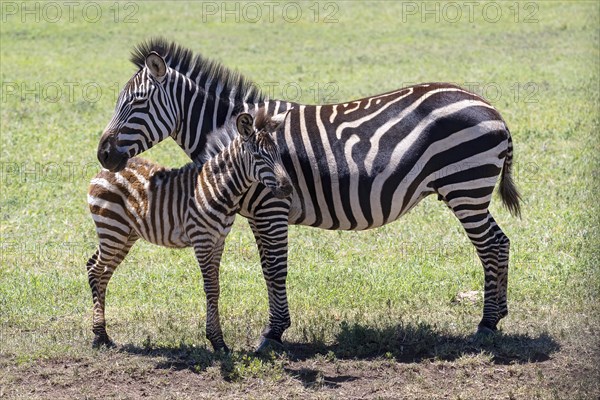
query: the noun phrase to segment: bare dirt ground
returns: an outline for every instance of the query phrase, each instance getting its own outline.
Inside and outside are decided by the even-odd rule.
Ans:
[[[127,346],[114,350],[90,351],[89,356],[70,358],[65,357],[20,364],[9,357],[0,358],[0,398],[55,399],[103,399],[107,398],[130,399],[152,398],[169,399],[280,399],[325,399],[329,398],[352,399],[538,399],[600,399],[600,378],[597,349],[584,350],[563,347],[549,354],[541,352],[528,356],[528,360],[500,357],[484,350],[439,359],[407,353],[405,357],[382,356],[371,358],[338,358],[334,352],[318,353],[305,344],[288,344],[286,352],[275,357],[257,358],[251,355],[238,356],[237,363],[228,355],[213,356],[205,349],[174,348],[146,350]]]

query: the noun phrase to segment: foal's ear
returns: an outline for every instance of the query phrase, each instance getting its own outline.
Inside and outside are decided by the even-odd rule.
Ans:
[[[246,113],[241,113],[237,118],[236,123],[236,127],[240,135],[246,140],[252,135],[254,131],[253,124],[253,118],[250,114]]]
[[[289,110],[282,112],[271,117],[270,118],[271,123],[270,126],[271,131],[274,132],[278,130],[283,124],[285,120],[289,113],[293,108],[290,108]]]
[[[154,78],[158,80],[162,80],[166,73],[166,63],[163,57],[156,52],[152,51],[147,56],[145,60],[145,64]]]

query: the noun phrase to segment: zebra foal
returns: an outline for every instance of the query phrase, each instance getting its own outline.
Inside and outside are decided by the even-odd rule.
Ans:
[[[88,194],[88,202],[99,240],[98,248],[86,264],[93,300],[93,317],[94,347],[114,345],[107,334],[104,311],[107,284],[118,265],[122,262],[136,240],[142,238],[154,244],[174,248],[183,248],[193,246],[203,277],[207,303],[206,335],[215,350],[227,350],[220,325],[218,308],[219,290],[219,266],[225,240],[239,208],[239,201],[252,184],[259,182],[269,188],[275,197],[284,198],[291,193],[292,188],[281,162],[278,148],[271,135],[283,121],[287,113],[281,113],[271,119],[263,112],[259,112],[255,120],[247,113],[240,114],[236,121],[237,134],[230,125],[225,125],[223,134],[234,138],[228,146],[200,167],[191,163],[179,169],[168,169],[141,158],[131,158],[120,172],[101,171],[92,179]],[[213,147],[224,146],[219,142],[214,142]]]

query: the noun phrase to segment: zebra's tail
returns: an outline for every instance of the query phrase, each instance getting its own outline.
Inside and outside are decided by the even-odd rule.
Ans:
[[[511,136],[509,132],[508,137],[508,147],[501,174],[499,188],[499,193],[503,203],[513,216],[521,217],[520,201],[521,197],[513,180],[511,170],[512,170],[513,148]]]

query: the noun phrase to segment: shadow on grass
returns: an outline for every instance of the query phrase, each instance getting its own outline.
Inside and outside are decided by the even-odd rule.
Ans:
[[[452,335],[436,331],[429,324],[407,325],[400,325],[382,328],[376,328],[342,322],[341,328],[334,345],[326,345],[318,341],[310,343],[300,343],[286,342],[285,346],[291,360],[300,361],[310,359],[319,354],[331,354],[340,359],[371,359],[383,357],[406,363],[419,362],[427,360],[436,360],[453,361],[464,356],[486,353],[491,355],[493,364],[518,364],[542,362],[548,360],[551,354],[559,351],[560,345],[552,337],[545,333],[535,337],[523,334],[514,334],[498,332],[492,335]]]
[[[393,359],[402,363],[417,363],[430,360],[454,361],[462,357],[486,353],[490,355],[492,363],[501,365],[535,363],[542,362],[550,359],[550,355],[558,351],[561,346],[547,334],[542,334],[536,337],[520,334],[505,334],[498,332],[493,335],[451,335],[438,332],[427,324],[411,325],[398,325],[394,327],[379,328],[367,327],[357,324],[342,323],[341,330],[336,339],[336,344],[326,345],[318,341],[307,343],[284,343],[288,358],[292,361],[305,361],[320,357],[328,359],[373,360],[378,358]],[[285,368],[286,373],[302,382],[305,387],[312,388],[320,386],[339,387],[341,382],[358,379],[351,376],[340,376],[330,377],[323,375],[317,370],[306,368],[295,369]]]
[[[140,346],[128,344],[117,347],[119,351],[135,355],[140,355],[155,358],[164,358],[164,361],[157,362],[156,368],[160,369],[183,370],[188,369],[195,372],[205,371],[209,367],[213,366],[215,362],[220,360],[227,355],[220,353],[216,353],[205,347],[197,347],[182,343],[177,346],[173,345],[156,345],[148,343]]]
[[[271,375],[278,369],[283,373],[283,367],[282,362],[275,353],[259,356],[253,351],[237,351],[229,353],[215,352],[210,348],[193,346],[182,343],[178,345],[163,345],[153,344],[148,342],[141,346],[129,344],[119,346],[118,351],[135,355],[163,359],[156,362],[155,369],[166,369],[175,371],[188,370],[198,374],[204,372],[211,367],[218,367],[223,380],[230,382],[239,381],[249,377],[265,377]]]
[[[284,342],[285,359],[295,362],[309,361],[317,358],[324,359],[370,360],[379,359],[392,359],[402,363],[417,363],[429,360],[454,361],[462,357],[484,353],[490,355],[492,363],[501,365],[535,363],[546,361],[554,353],[560,349],[559,344],[547,334],[535,336],[499,332],[493,335],[452,335],[438,331],[427,324],[405,324],[381,328],[352,324],[343,322],[334,344],[328,345],[318,340],[306,342]],[[219,367],[222,378],[227,381],[236,381],[248,377],[267,376],[275,370],[293,377],[301,381],[305,387],[339,387],[340,383],[358,379],[352,376],[325,376],[320,371],[304,367],[296,369],[285,367],[282,358],[273,353],[260,356],[251,351],[237,351],[227,354],[214,352],[209,348],[192,346],[185,344],[167,346],[148,343],[142,346],[126,345],[120,347],[120,351],[132,354],[165,359],[156,363],[157,369],[189,370],[198,374],[210,367]]]

